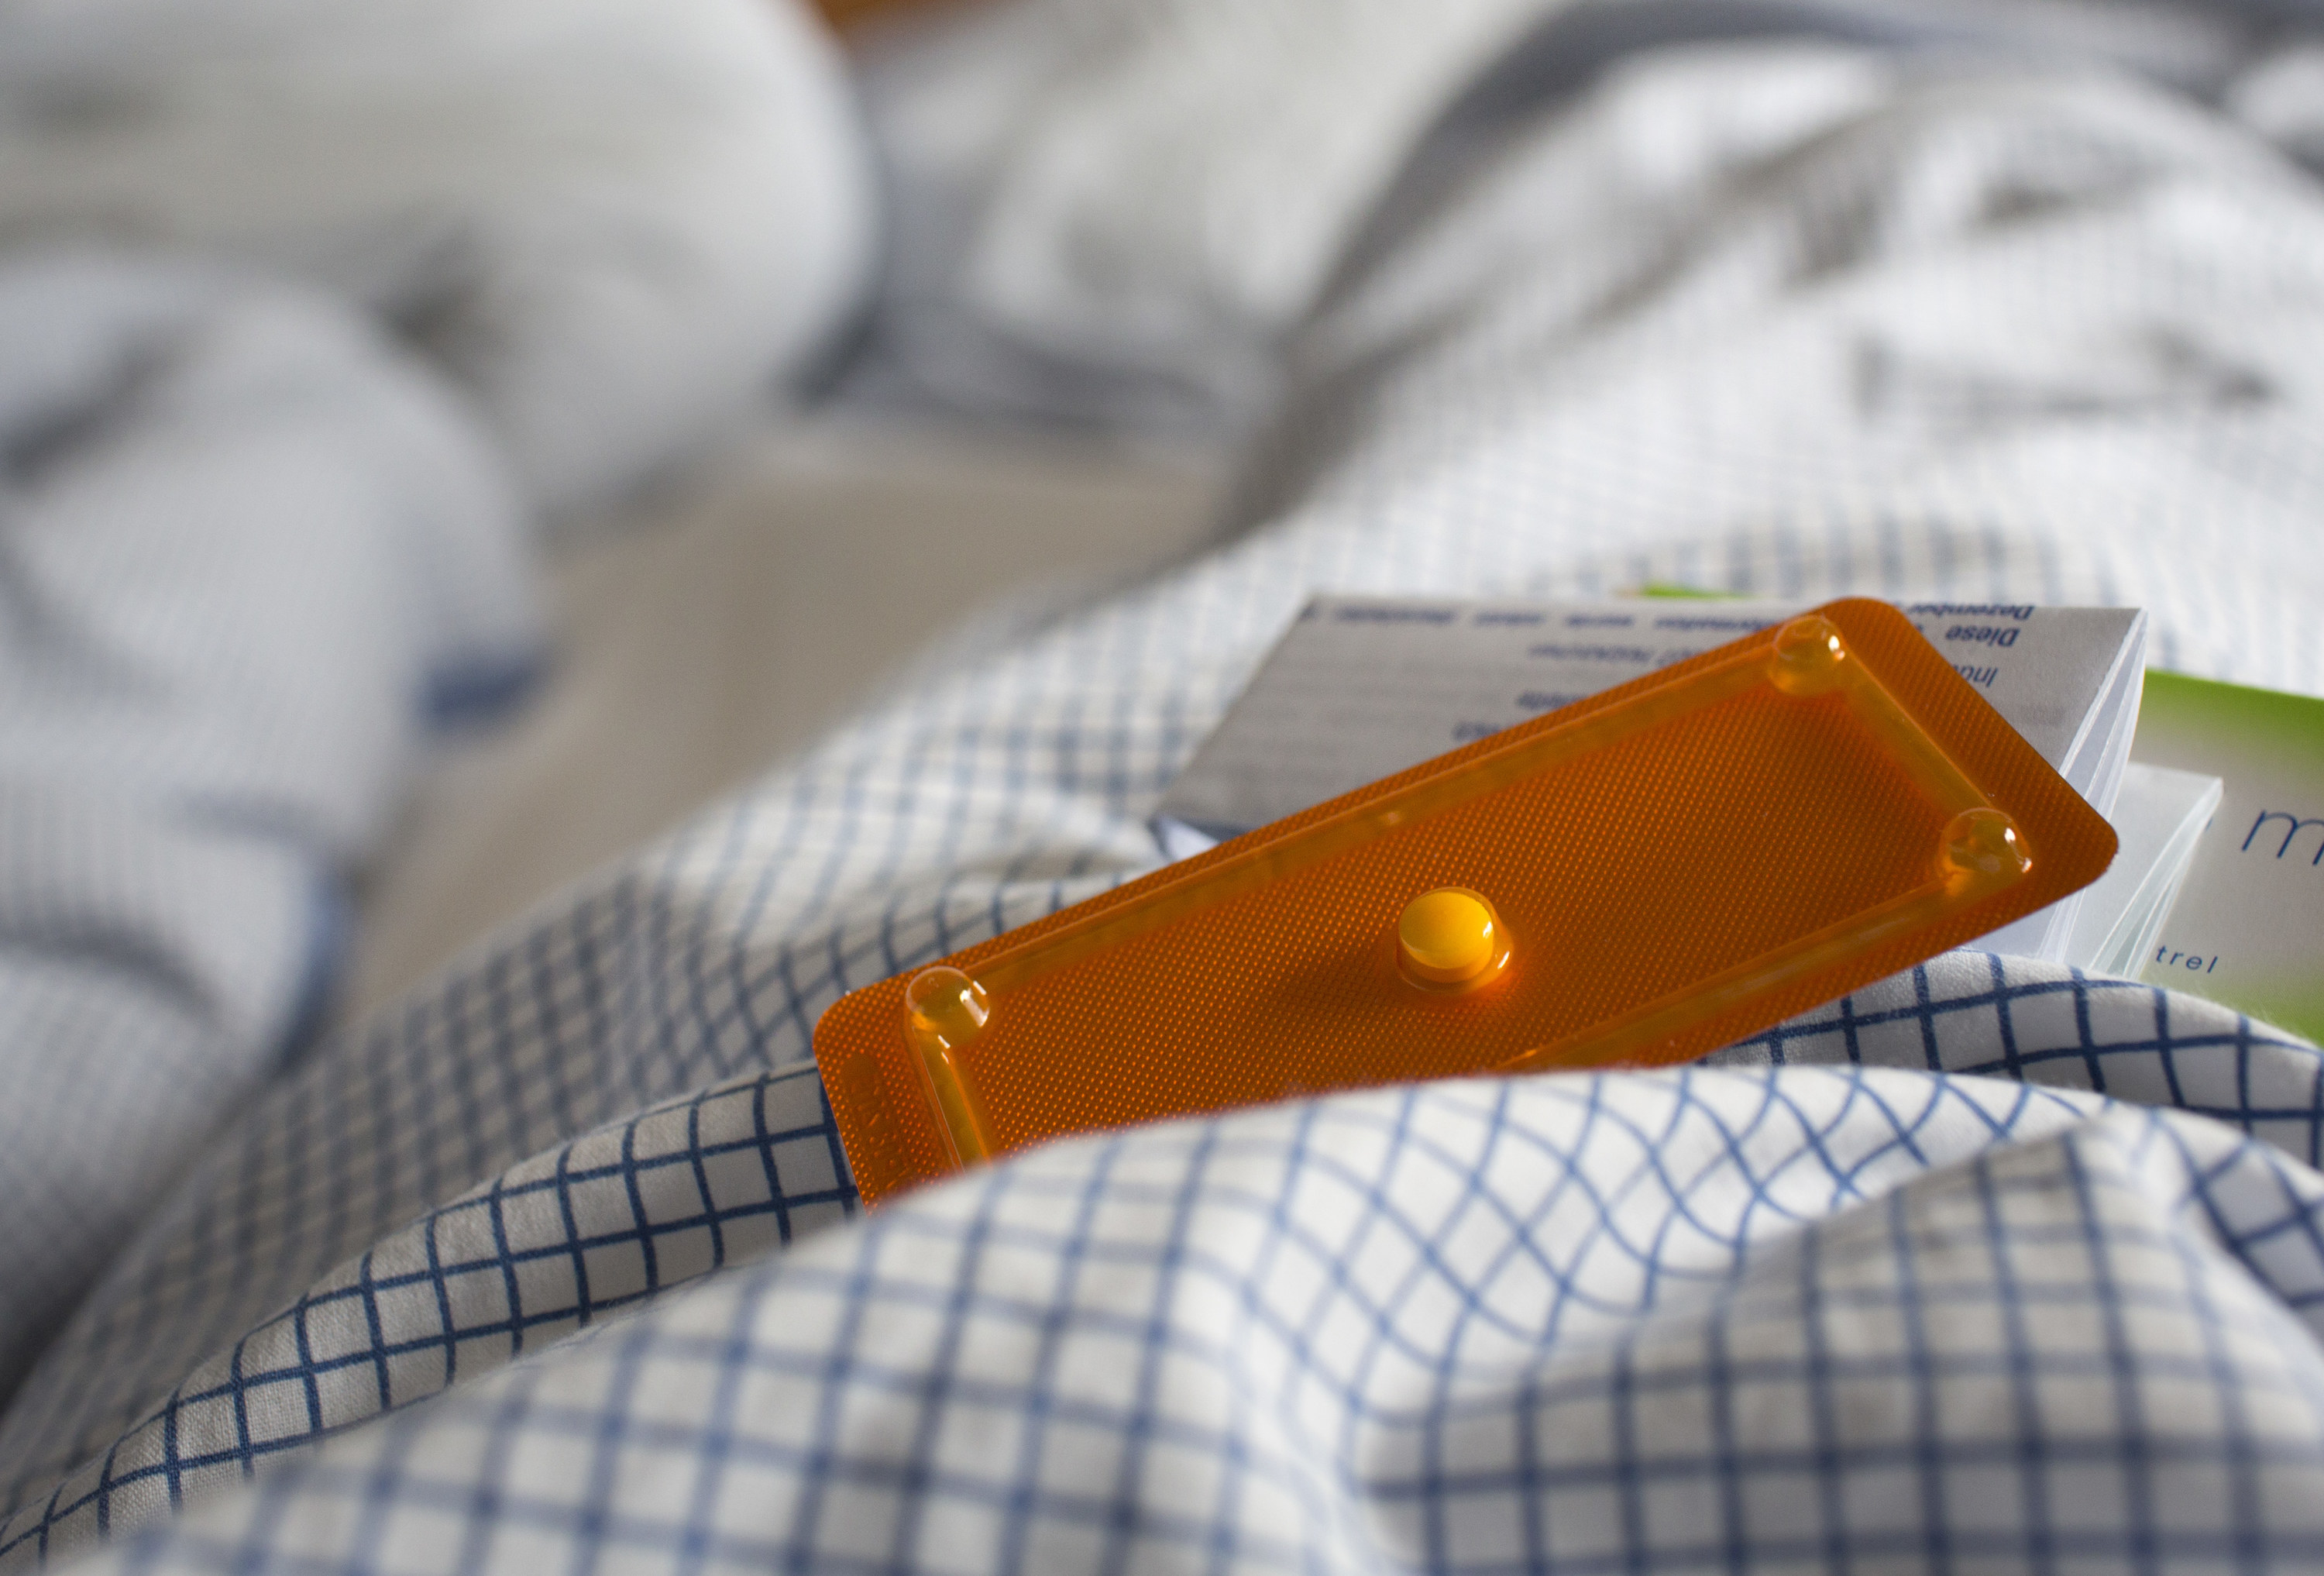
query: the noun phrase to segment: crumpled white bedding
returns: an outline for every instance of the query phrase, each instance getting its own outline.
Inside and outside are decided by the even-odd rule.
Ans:
[[[1539,0],[1459,0],[1434,7],[1422,28],[1393,0],[1286,0],[1257,8],[1199,0],[1023,0],[871,50],[868,105],[901,202],[902,232],[878,327],[924,387],[965,404],[1004,400],[1032,413],[1145,425],[1248,419],[1271,393],[1279,339],[1312,306],[1346,246],[1422,134],[1487,60],[1557,5]]]
[[[865,152],[835,51],[803,7],[735,0],[664,14],[624,4],[181,5],[164,0],[0,9],[0,1394],[212,1129],[321,1025],[345,962],[348,875],[378,850],[429,733],[509,701],[545,659],[531,556],[536,521],[604,502],[755,409],[838,331],[862,283],[872,225]]]
[[[2009,52],[2067,62],[2109,62],[2207,96],[2227,95],[2235,111],[2288,147],[2315,137],[2314,61],[2271,35],[2272,20],[2241,7],[2133,6],[2071,0],[1928,5],[1887,0],[1454,0],[1416,26],[1406,7],[1365,0],[1283,0],[1261,7],[1212,0],[1008,0],[871,43],[865,56],[866,109],[894,190],[898,230],[867,355],[850,374],[857,396],[1013,412],[1052,422],[1235,431],[1267,415],[1281,391],[1280,353],[1403,189],[1460,175],[1413,150],[1461,160],[1468,134],[1496,135],[1495,118],[1586,82],[1609,61],[1652,43],[1818,33],[1850,41]]]
[[[378,843],[428,723],[505,700],[541,657],[525,512],[502,460],[451,392],[335,302],[221,272],[70,253],[0,264],[0,1389],[6,1387],[196,1147],[296,1038],[339,959],[343,872]]]
[[[1771,1032],[1693,1073],[1490,1082],[1342,1096],[1055,1146],[842,1225],[853,1198],[811,1067],[812,1020],[836,996],[1150,867],[1144,814],[1298,603],[1313,589],[1588,596],[1661,579],[1804,599],[1834,593],[2144,604],[2163,661],[2195,671],[2322,694],[2324,203],[2310,176],[2218,108],[2082,60],[1802,37],[1655,48],[1604,60],[1586,89],[1507,97],[1352,259],[1292,345],[1296,393],[1252,492],[1259,529],[1232,549],[900,700],[540,913],[265,1092],[195,1166],[46,1352],[0,1424],[1,1556],[26,1562],[115,1539],[88,1569],[1084,1568],[2297,1567],[2324,1555],[2324,1056],[2198,1000],[1974,953],[1955,954]]]
[[[73,243],[200,254],[297,276],[378,313],[475,397],[527,492],[558,518],[597,505],[701,447],[824,354],[866,286],[875,243],[873,179],[842,64],[802,0],[693,0],[669,7],[593,0],[74,0],[6,6],[0,21],[0,244]]]

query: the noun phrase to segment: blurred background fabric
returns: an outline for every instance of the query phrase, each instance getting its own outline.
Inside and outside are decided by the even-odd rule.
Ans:
[[[604,502],[729,430],[773,382],[810,369],[862,293],[878,229],[873,183],[844,70],[831,42],[799,5],[760,0],[696,0],[660,8],[619,0],[100,0],[9,6],[0,23],[0,244],[71,242],[193,252],[303,279],[376,313],[461,384],[482,409],[531,500],[554,515]]]
[[[536,544],[546,527],[584,530],[665,474],[759,424],[841,338],[864,291],[879,230],[872,172],[844,65],[822,26],[800,6],[713,0],[659,12],[630,5],[14,5],[0,14],[0,793],[9,832],[0,853],[0,1066],[10,1087],[0,1163],[14,1206],[0,1233],[0,1389],[230,1103],[324,1029],[370,933],[357,880],[398,838],[430,758],[512,710],[556,666]]]
[[[0,1387],[10,1385],[51,1324],[229,1105],[322,1023],[329,982],[349,959],[346,872],[385,835],[429,730],[509,700],[540,659],[541,626],[523,509],[503,459],[458,401],[364,321],[327,298],[215,268],[70,251],[0,263]]]

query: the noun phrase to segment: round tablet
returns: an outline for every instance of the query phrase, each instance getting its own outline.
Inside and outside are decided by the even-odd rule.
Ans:
[[[1397,929],[1401,964],[1416,978],[1437,984],[1456,984],[1476,977],[1492,965],[1503,942],[1491,908],[1479,895],[1460,888],[1441,888],[1415,898],[1404,909]]]

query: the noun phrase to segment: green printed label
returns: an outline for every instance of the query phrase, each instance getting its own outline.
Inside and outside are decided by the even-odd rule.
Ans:
[[[2324,1039],[2324,700],[2150,671],[2132,757],[2143,762],[2220,776],[2226,786],[2221,806],[2200,840],[2186,885],[2163,926],[2160,946],[2141,972],[2145,981],[2203,995],[2313,1039]]]

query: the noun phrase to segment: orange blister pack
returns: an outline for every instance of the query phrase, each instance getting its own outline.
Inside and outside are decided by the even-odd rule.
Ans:
[[[1433,760],[835,1004],[816,1025],[815,1049],[857,1184],[867,1202],[1056,1136],[1338,1089],[1452,1075],[1667,1064],[1703,1054],[2033,912],[2096,880],[2115,856],[2115,833],[1892,606],[1845,600]]]

